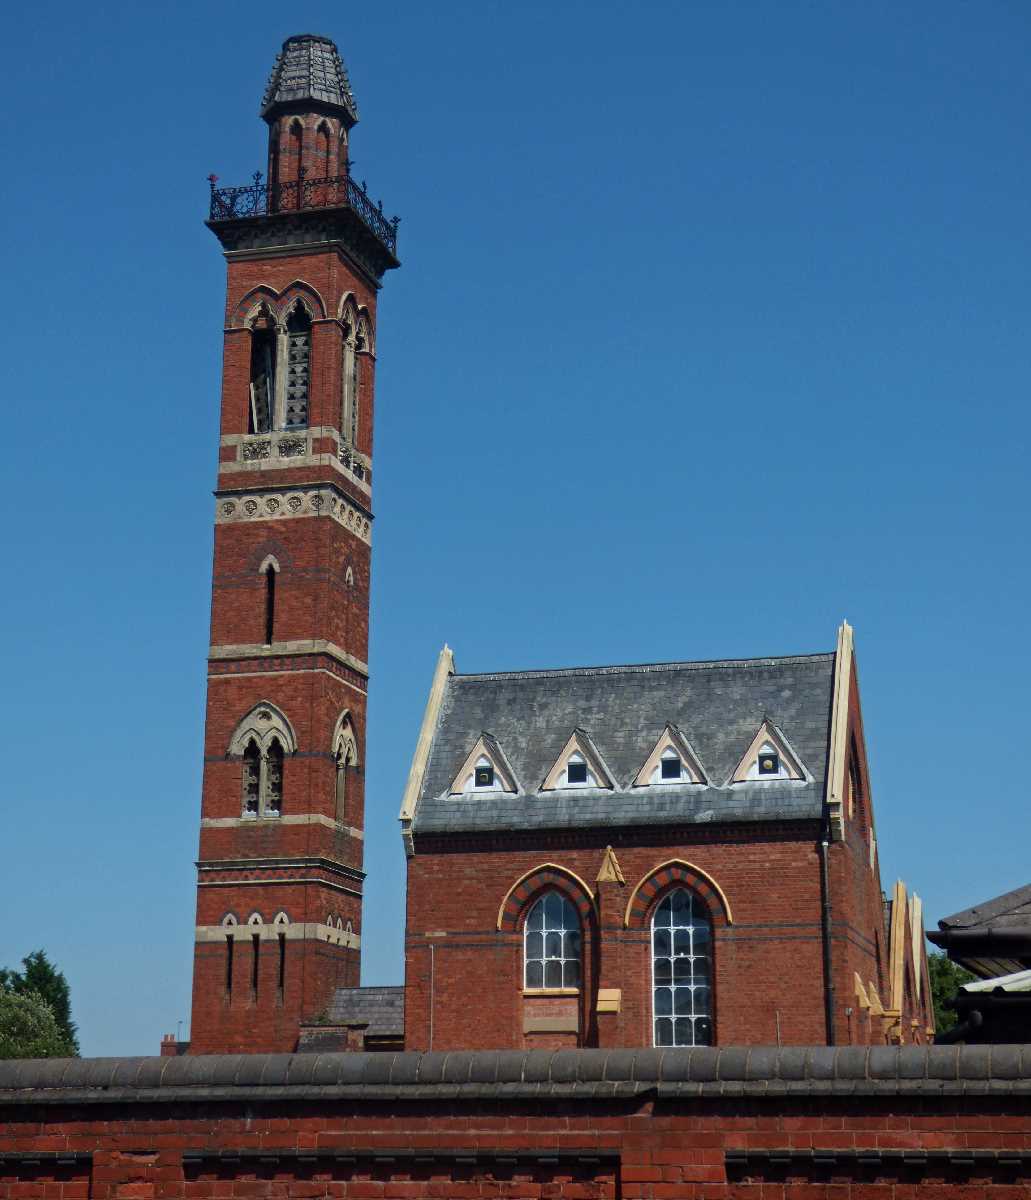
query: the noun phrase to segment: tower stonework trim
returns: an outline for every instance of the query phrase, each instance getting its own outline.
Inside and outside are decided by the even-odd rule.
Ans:
[[[374,371],[371,349],[381,275],[395,265],[396,231],[349,178],[348,135],[358,116],[341,58],[331,40],[307,34],[284,43],[261,106],[268,129],[270,177],[266,184],[213,190],[210,226],[225,251],[227,270],[218,476],[216,486],[209,674],[198,868],[191,1053],[294,1051],[302,1024],[309,1027],[330,1011],[337,989],[359,984],[363,879],[365,730],[367,713]],[[345,404],[343,371],[348,336],[353,340],[361,319],[366,337],[355,406]],[[357,412],[356,427],[343,428],[344,413]],[[349,332],[337,314],[356,314]],[[340,717],[347,713],[346,738],[341,740]]]

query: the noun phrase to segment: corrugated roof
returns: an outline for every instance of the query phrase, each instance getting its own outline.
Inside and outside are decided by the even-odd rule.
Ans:
[[[803,656],[462,675],[449,678],[414,817],[414,833],[484,830],[777,819],[818,818],[822,815],[835,657],[832,653]],[[773,781],[728,785],[729,779],[765,718],[780,730],[812,776],[807,782]],[[679,727],[694,747],[707,774],[708,784],[636,788],[630,785],[669,722]],[[449,788],[460,766],[482,733],[489,733],[503,749],[524,790],[518,794],[449,796]],[[569,789],[542,793],[538,789],[574,729],[586,729],[615,779],[615,789]]]
[[[347,73],[336,46],[329,37],[304,33],[287,39],[275,61],[261,104],[261,116],[267,116],[276,105],[312,101],[344,110],[352,126],[358,119],[358,112]]]

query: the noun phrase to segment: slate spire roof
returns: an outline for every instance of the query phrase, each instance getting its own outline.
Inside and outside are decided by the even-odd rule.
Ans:
[[[346,70],[334,42],[327,37],[311,34],[301,34],[287,39],[275,61],[261,104],[261,115],[267,118],[276,107],[313,101],[320,105],[344,110],[348,126],[358,121],[358,112]]]

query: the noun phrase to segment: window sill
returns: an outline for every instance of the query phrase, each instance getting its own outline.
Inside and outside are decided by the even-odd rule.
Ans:
[[[523,995],[536,997],[543,996],[579,996],[581,988],[523,988]]]

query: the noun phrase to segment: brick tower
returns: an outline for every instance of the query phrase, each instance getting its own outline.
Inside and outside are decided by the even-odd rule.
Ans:
[[[219,239],[228,264],[219,461],[216,495],[211,634],[198,882],[191,1052],[291,1051],[297,1043],[299,1026],[324,1014],[337,987],[358,985],[363,871],[364,754],[367,692],[376,298],[383,272],[396,266],[396,226],[351,177],[347,142],[358,115],[346,72],[332,40],[303,34],[288,39],[276,60],[260,109],[269,129],[268,176],[242,188],[212,188],[209,226]]]

